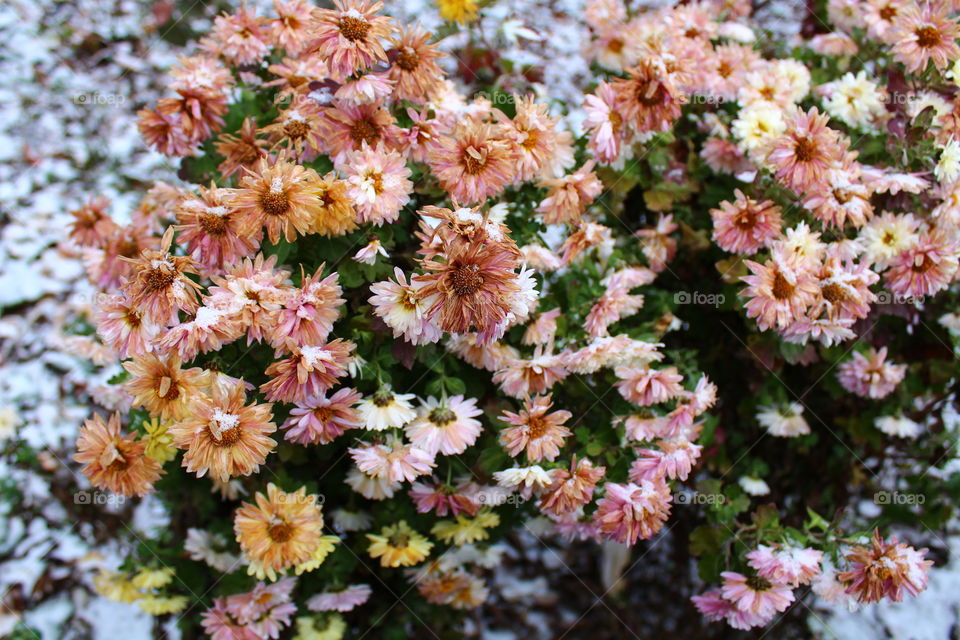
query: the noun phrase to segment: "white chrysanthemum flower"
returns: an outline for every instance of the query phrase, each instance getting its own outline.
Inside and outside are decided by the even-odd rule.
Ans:
[[[394,394],[388,386],[379,390],[369,397],[363,399],[356,407],[357,412],[367,430],[380,431],[390,428],[399,428],[416,418],[417,414],[410,401],[414,398],[414,394]]]
[[[499,486],[510,489],[518,489],[525,499],[529,499],[533,493],[544,489],[551,484],[551,475],[539,465],[533,465],[528,467],[515,467],[493,473]]]
[[[0,408],[0,442],[5,441],[15,436],[17,428],[23,423],[15,408],[11,406],[4,406]]]
[[[754,496],[762,496],[770,494],[770,487],[763,479],[750,476],[743,476],[739,478],[738,483],[743,490],[749,495]]]
[[[886,212],[879,216],[875,216],[861,229],[858,240],[864,249],[863,256],[868,262],[882,269],[886,267],[891,260],[910,247],[915,240],[918,224],[912,214],[898,215]]]
[[[228,545],[226,540],[223,536],[201,529],[191,528],[187,530],[187,535],[184,545],[184,549],[188,554],[190,558],[196,561],[201,561],[223,573],[228,573],[236,569],[241,564],[240,557],[222,550]]]
[[[953,183],[960,175],[960,142],[952,140],[942,149],[939,161],[934,170],[934,174],[938,181],[946,184]]]
[[[785,408],[777,407],[761,407],[761,411],[757,415],[757,419],[761,426],[765,427],[770,434],[779,437],[795,437],[811,433],[808,424],[802,415],[803,408],[801,404],[794,402],[788,404]]]
[[[768,146],[770,142],[784,132],[786,127],[782,109],[767,103],[758,103],[758,104],[740,109],[737,117],[732,123],[732,132],[739,142],[741,147],[745,152],[752,153],[761,152]]]
[[[917,437],[920,433],[921,427],[918,423],[904,416],[901,415],[897,416],[885,416],[877,418],[874,425],[881,431],[886,434],[895,437],[909,438],[912,439]]]
[[[382,500],[392,498],[397,488],[400,488],[400,482],[393,483],[385,478],[379,478],[371,476],[360,471],[356,468],[351,468],[347,473],[345,481],[353,490],[369,500]]]
[[[851,73],[846,74],[831,84],[831,95],[824,103],[824,107],[828,115],[856,128],[865,129],[871,129],[886,112],[884,101],[885,97],[884,92],[878,84],[867,78],[866,73],[862,71],[855,75]]]
[[[793,102],[798,103],[810,92],[811,84],[811,76],[810,72],[804,64],[796,60],[790,59],[775,60],[772,74],[786,79],[786,83],[790,90],[790,97]]]
[[[334,510],[331,514],[335,528],[340,531],[347,532],[355,532],[368,530],[372,524],[373,520],[371,515],[362,511],[353,511],[341,508]]]

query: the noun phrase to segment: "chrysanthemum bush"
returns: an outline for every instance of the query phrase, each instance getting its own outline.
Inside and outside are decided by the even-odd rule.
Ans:
[[[844,0],[819,7],[812,38],[784,44],[751,27],[749,2],[706,2],[636,14],[615,0],[589,1],[583,17],[593,35],[583,46],[596,74],[581,103],[563,104],[533,95],[523,70],[482,73],[440,50],[438,35],[393,20],[379,5],[351,0],[327,9],[292,0],[265,17],[247,8],[218,17],[210,34],[171,70],[170,96],[138,114],[145,143],[180,162],[181,186],[155,185],[126,225],[113,220],[102,197],[75,212],[72,241],[84,248],[91,280],[102,289],[87,345],[99,362],[123,361],[115,392],[80,429],[76,457],[92,486],[127,496],[159,495],[173,522],[159,539],[142,540],[120,565],[96,578],[100,592],[215,638],[276,638],[290,626],[299,638],[339,637],[351,628],[456,627],[461,611],[483,605],[500,537],[516,528],[547,537],[647,545],[680,519],[702,589],[691,600],[704,617],[742,629],[770,624],[797,600],[812,596],[850,606],[914,597],[926,587],[931,560],[902,539],[935,540],[950,518],[956,488],[949,411],[954,400],[960,155],[959,34],[953,4]],[[473,2],[442,1],[440,11],[474,48],[485,46]]]

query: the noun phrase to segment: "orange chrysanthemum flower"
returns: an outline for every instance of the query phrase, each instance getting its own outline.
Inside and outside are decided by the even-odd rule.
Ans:
[[[268,574],[280,572],[310,560],[320,545],[324,520],[316,495],[306,493],[306,488],[302,487],[295,492],[287,493],[270,483],[267,488],[267,495],[258,492],[255,496],[256,504],[245,503],[237,510],[234,521],[236,539],[252,565],[262,569]]]
[[[124,388],[133,398],[133,407],[142,406],[155,416],[163,420],[180,420],[189,416],[189,406],[192,401],[208,383],[208,372],[196,367],[182,371],[180,356],[174,353],[162,358],[152,353],[138,355],[131,361],[123,363],[124,368],[132,375],[132,379],[124,383]]]
[[[98,414],[85,421],[77,441],[77,452],[73,459],[85,465],[81,470],[95,487],[127,496],[142,496],[152,491],[154,484],[161,474],[161,466],[158,461],[145,455],[146,443],[136,440],[133,434],[121,434],[119,413],[114,413],[106,424]]]
[[[186,275],[197,274],[195,263],[191,258],[172,255],[169,251],[173,238],[174,229],[170,226],[164,234],[159,249],[146,248],[141,251],[139,258],[132,259],[122,258],[133,265],[133,276],[121,287],[131,304],[139,309],[142,314],[151,321],[164,326],[177,323],[177,311],[182,310],[188,313],[195,313],[198,307],[197,292],[201,287]]]
[[[497,194],[514,179],[516,158],[509,142],[503,138],[501,128],[469,121],[458,125],[451,134],[440,139],[435,147],[428,152],[428,164],[444,189],[454,198],[464,204],[480,203]]]
[[[255,171],[249,171],[241,180],[241,187],[231,203],[243,218],[243,225],[248,235],[255,235],[264,225],[271,243],[277,244],[282,236],[287,242],[293,242],[298,234],[306,234],[311,225],[317,205],[316,183],[320,180],[315,171],[279,157],[272,165],[265,159],[259,162]]]
[[[431,34],[417,25],[402,27],[398,36],[392,39],[392,48],[387,52],[392,64],[387,77],[395,82],[394,95],[399,100],[407,100],[419,104],[425,103],[433,91],[443,79],[444,73],[435,60],[443,55],[434,45],[428,44]]]
[[[209,470],[211,476],[225,482],[235,476],[244,476],[256,472],[277,443],[268,435],[276,431],[276,425],[272,421],[272,405],[253,403],[245,406],[246,395],[242,379],[227,385],[211,385],[211,396],[204,395],[197,398],[190,406],[190,418],[169,427],[174,446],[186,450],[183,459],[183,467],[202,478]]]

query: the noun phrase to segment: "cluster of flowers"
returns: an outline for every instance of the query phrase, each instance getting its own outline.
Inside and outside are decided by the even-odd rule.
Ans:
[[[655,535],[670,515],[673,493],[701,457],[700,436],[719,389],[695,368],[664,365],[662,336],[678,324],[670,312],[644,319],[644,288],[668,270],[689,227],[669,213],[674,196],[645,199],[660,218],[623,239],[601,222],[610,211],[601,175],[617,182],[676,129],[692,122],[704,166],[742,186],[711,210],[712,239],[734,257],[721,263],[724,281],[743,281],[744,315],[802,348],[795,361],[812,364],[823,348],[851,339],[882,294],[921,299],[946,290],[957,274],[960,156],[956,135],[960,103],[923,89],[910,89],[907,101],[893,100],[906,73],[941,74],[960,56],[948,4],[844,0],[828,3],[837,31],[811,39],[804,55],[849,58],[873,39],[890,48],[884,62],[902,81],[887,88],[860,71],[814,87],[811,70],[799,59],[766,59],[754,46],[747,2],[703,2],[631,15],[619,0],[588,1],[585,18],[594,36],[586,49],[603,77],[582,104],[585,133],[579,141],[546,104],[515,94],[503,110],[482,95],[464,96],[443,70],[444,57],[429,33],[380,14],[381,4],[352,0],[321,10],[305,0],[277,1],[273,19],[246,8],[218,18],[199,55],[182,58],[171,74],[174,96],[140,112],[140,130],[150,146],[194,169],[210,187],[154,186],[126,226],[112,220],[102,197],[77,211],[70,238],[84,249],[90,279],[102,289],[89,350],[100,362],[125,361],[112,417],[93,416],[82,428],[75,457],[94,486],[127,495],[147,495],[178,454],[187,473],[209,477],[226,501],[256,491],[232,516],[238,557],[223,538],[196,528],[187,544],[191,557],[228,573],[241,564],[260,581],[249,593],[218,598],[202,622],[212,637],[275,637],[294,615],[294,577],[316,570],[338,548],[360,548],[386,568],[409,567],[408,576],[428,602],[462,608],[478,606],[488,594],[480,569],[491,562],[482,545],[502,523],[498,508],[514,496],[528,502],[562,534],[631,545]],[[876,534],[870,546],[811,548],[763,540],[743,558],[751,573],[725,572],[723,586],[694,599],[704,615],[743,628],[765,624],[792,603],[794,587],[811,582],[822,597],[868,602],[917,594],[927,583],[922,552]],[[370,503],[413,501],[407,519],[330,501],[335,492],[272,455],[288,445],[337,448],[353,462],[339,482]],[[857,144],[907,128],[932,106],[935,116],[924,143],[942,148],[939,163],[923,168],[865,164]],[[907,365],[890,363],[885,345],[839,364],[841,387],[862,398],[883,399],[905,378]],[[623,399],[600,429],[621,445],[606,452],[574,425],[603,398],[586,407],[556,390],[573,380],[609,381]],[[761,409],[757,420],[775,436],[810,433],[799,404]],[[371,589],[363,584],[312,596],[307,609],[346,611],[367,601]],[[452,354],[472,368],[470,388],[433,370],[435,354]],[[678,193],[690,188],[692,159],[669,157],[662,179]],[[437,383],[395,392],[399,367],[423,363]],[[587,312],[542,302],[577,299],[567,288],[591,291]],[[121,413],[131,408],[148,414],[141,429],[123,430]],[[343,625],[341,618],[305,619],[302,637],[316,624]],[[912,428],[890,415],[884,428],[902,435]],[[497,462],[493,468],[460,459],[470,451]],[[243,360],[250,352],[266,354],[264,366]],[[333,527],[325,529],[325,507],[333,505]],[[897,213],[912,203],[931,213]],[[838,573],[828,554],[850,566]],[[448,550],[428,562],[437,545]]]

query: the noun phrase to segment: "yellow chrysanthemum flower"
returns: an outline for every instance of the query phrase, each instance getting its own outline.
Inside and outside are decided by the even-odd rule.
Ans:
[[[143,569],[136,574],[131,580],[132,584],[137,588],[143,590],[147,590],[158,589],[170,583],[174,575],[173,569],[169,568],[163,568],[161,569]]]
[[[151,615],[158,616],[182,611],[188,605],[188,599],[184,596],[147,596],[139,600],[138,604],[143,611]]]
[[[320,617],[303,616],[296,619],[297,634],[294,636],[294,640],[340,640],[344,637],[347,627],[343,617],[338,614],[332,614],[322,618]]]
[[[143,439],[146,444],[145,454],[152,459],[156,460],[162,464],[175,458],[177,449],[173,444],[173,440],[172,436],[168,431],[168,425],[160,423],[156,417],[149,420],[143,420],[142,425],[146,433]]]
[[[477,19],[478,15],[478,6],[474,0],[437,0],[437,3],[441,17],[448,22],[455,22],[461,24],[467,24]]]
[[[497,513],[489,512],[480,514],[472,519],[458,514],[455,520],[444,520],[435,524],[431,531],[434,536],[448,544],[459,546],[487,539],[490,534],[485,530],[496,526],[501,522]]]
[[[366,534],[371,543],[369,553],[372,558],[380,558],[381,566],[385,567],[412,566],[422,561],[428,556],[433,545],[427,538],[413,530],[405,521],[401,520],[397,524],[383,527],[380,535],[372,534]]]
[[[296,575],[300,575],[303,573],[312,571],[320,566],[340,541],[338,537],[330,535],[325,535],[320,537],[318,546],[311,559],[295,567]]]
[[[94,579],[95,592],[108,599],[116,602],[131,603],[142,597],[141,593],[126,574],[114,571],[102,570]]]

